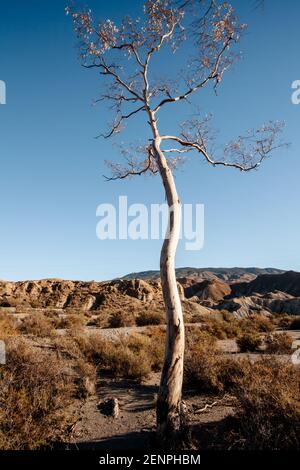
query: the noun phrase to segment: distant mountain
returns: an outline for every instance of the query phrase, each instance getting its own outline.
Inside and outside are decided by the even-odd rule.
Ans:
[[[217,279],[231,283],[242,282],[249,282],[254,280],[258,275],[275,274],[283,274],[285,271],[273,268],[255,268],[257,267],[241,268],[237,267],[231,268],[201,268],[185,267],[176,269],[176,275],[179,280],[182,278],[187,279],[191,279],[198,282]],[[158,271],[143,271],[145,272],[132,273],[128,274],[122,278],[127,280],[138,279],[149,280],[158,279],[160,275]]]

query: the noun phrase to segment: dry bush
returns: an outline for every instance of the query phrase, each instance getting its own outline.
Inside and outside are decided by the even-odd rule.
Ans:
[[[2,313],[1,311],[0,316],[0,340],[5,340],[10,337],[18,334],[16,323],[15,319],[7,314],[8,313]]]
[[[294,450],[300,448],[300,403],[299,380],[299,370],[289,364],[273,359],[262,359],[253,364],[245,374],[236,380],[235,392],[239,405],[237,416],[238,422],[238,430],[235,436],[233,446],[249,450]]]
[[[225,339],[227,338],[227,334],[225,330],[225,326],[227,326],[227,323],[223,321],[224,320],[218,318],[212,317],[210,318],[208,317],[204,320],[202,328],[203,330],[204,331],[208,333],[212,336],[218,339]]]
[[[196,387],[199,392],[212,393],[219,393],[231,390],[235,383],[235,380],[243,375],[248,369],[250,364],[248,359],[233,359],[227,358],[217,349],[215,339],[206,333],[198,332],[196,336],[188,340],[184,371],[184,382],[185,386]]]
[[[39,337],[49,337],[55,334],[53,324],[51,320],[41,313],[35,313],[24,318],[19,326],[19,330],[22,334],[31,335]]]
[[[187,344],[187,349],[185,357],[184,374],[184,382],[186,386],[195,386],[202,391],[215,391],[219,390],[218,371],[217,363],[218,361],[219,352],[216,346],[216,340],[206,333],[197,332],[197,340],[188,337]]]
[[[73,368],[75,375],[74,379],[75,391],[75,397],[81,399],[95,394],[96,390],[96,385],[97,375],[95,366],[82,358],[76,360]]]
[[[300,317],[297,318],[294,319],[293,318],[289,327],[292,330],[300,330]]]
[[[69,330],[66,335],[60,337],[54,340],[53,344],[59,353],[63,355],[66,359],[70,359],[75,360],[83,359],[90,363],[97,364],[97,357],[96,346],[98,342],[101,343],[96,335],[94,340],[94,335],[89,336],[81,331]]]
[[[53,318],[54,325],[56,329],[74,329],[76,330],[83,329],[86,323],[86,321],[85,317],[78,314],[67,314],[54,320]]]
[[[292,321],[291,316],[283,314],[284,315],[276,315],[274,318],[274,322],[276,326],[280,329],[286,330],[290,329],[291,321]]]
[[[103,326],[103,320],[102,316],[98,315],[100,316],[89,318],[86,325],[94,327],[99,328]]]
[[[260,336],[256,333],[246,333],[242,335],[237,339],[237,344],[241,352],[245,353],[250,352],[256,352],[262,344],[262,340]]]
[[[151,371],[151,366],[148,359],[147,355],[143,352],[135,353],[129,348],[119,346],[111,349],[109,354],[106,354],[105,358],[104,363],[115,376],[120,377],[136,380],[140,382],[148,377]]]
[[[115,342],[93,338],[92,340],[92,344],[94,352],[94,358],[97,358],[99,366],[107,371],[111,372],[114,376],[142,381],[143,379],[147,378],[151,371],[151,364],[144,344],[141,339],[132,337],[121,340],[121,342]]]
[[[160,325],[165,323],[164,315],[160,312],[154,311],[145,311],[140,313],[136,319],[136,325],[139,326]]]
[[[259,333],[265,333],[272,332],[275,328],[274,324],[271,320],[271,319],[263,315],[256,314],[252,314],[248,319],[252,324],[254,329]]]
[[[135,319],[133,314],[126,312],[118,311],[111,314],[108,320],[108,327],[111,328],[117,328],[133,326],[135,325]]]
[[[234,388],[238,379],[242,378],[251,369],[252,365],[251,361],[247,358],[227,358],[223,356],[218,358],[218,370],[219,392],[226,392],[233,393]]]
[[[228,316],[224,320],[224,314],[222,314],[222,318],[205,316],[201,320],[202,325],[202,329],[214,337],[221,340],[229,338],[234,338],[238,336],[241,332],[240,325],[240,321],[233,317]]]
[[[29,346],[22,339],[17,342],[11,342],[7,348],[7,363],[5,367],[0,368],[0,419],[1,423],[0,434],[0,449],[9,449],[18,450],[43,448],[60,436],[66,422],[66,407],[69,403],[72,392],[72,386],[70,378],[63,371],[63,362],[56,357],[50,356],[46,358]]]
[[[268,318],[262,315],[252,315],[248,318],[238,319],[231,314],[225,311],[219,311],[220,317],[212,316],[202,316],[199,321],[202,325],[202,329],[219,340],[236,338],[240,336],[244,333],[252,334],[266,332],[270,332],[274,330],[274,325]]]
[[[196,328],[192,326],[189,325],[185,327],[186,343],[186,349],[188,350],[193,347],[197,348],[197,347],[202,344],[207,345],[213,344],[211,345],[216,346],[217,342],[217,339],[212,335],[209,332],[202,328]]]
[[[295,317],[291,315],[287,314],[280,314],[282,315],[277,315],[274,319],[276,325],[279,329],[286,330],[300,330],[300,317],[298,316]]]
[[[286,333],[280,333],[276,334],[269,334],[265,339],[266,349],[268,353],[273,354],[291,354],[293,341],[291,337]]]
[[[163,363],[165,347],[165,331],[161,329],[153,328],[141,334],[135,334],[130,336],[127,340],[127,346],[134,352],[141,354],[141,353],[147,357],[152,371],[156,372],[161,371]]]
[[[100,369],[110,373],[117,377],[132,379],[140,381],[147,378],[151,371],[157,371],[161,369],[163,360],[164,344],[164,336],[157,333],[155,338],[151,337],[151,332],[146,332],[148,333],[132,335],[122,338],[118,341],[107,340],[100,336],[95,334],[88,336],[80,334],[73,334],[65,338],[62,344],[65,351],[74,357],[84,357],[85,361],[95,365]]]
[[[43,309],[36,309],[35,312],[31,310],[30,314],[31,313],[40,313],[47,317],[47,318],[55,320],[63,313],[64,313],[64,310],[62,309],[50,308],[45,308]]]
[[[70,331],[68,335],[57,338],[53,341],[53,345],[59,356],[62,357],[69,366],[72,375],[74,380],[74,396],[77,398],[85,398],[95,393],[97,378],[97,370],[94,362],[94,352],[88,336],[84,335],[80,332],[74,332]]]

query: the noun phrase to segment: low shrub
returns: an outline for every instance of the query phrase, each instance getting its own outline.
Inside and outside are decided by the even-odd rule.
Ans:
[[[184,372],[184,385],[190,387],[197,388],[198,392],[213,393],[219,393],[232,390],[237,378],[243,376],[251,365],[248,359],[235,359],[227,358],[220,352],[216,346],[216,341],[211,336],[202,333],[198,337],[200,341],[193,342],[188,345],[185,361]]]
[[[121,311],[118,311],[111,314],[108,320],[108,325],[106,325],[110,328],[118,328],[132,326],[135,324],[135,320],[134,315],[129,313],[125,313]]]
[[[58,329],[73,329],[77,330],[79,329],[83,329],[86,323],[86,321],[85,317],[80,315],[81,314],[69,314],[59,317],[55,320],[53,320],[55,323],[55,328]]]
[[[116,341],[108,340],[96,334],[87,337],[80,334],[70,336],[69,341],[73,341],[73,345],[68,349],[72,352],[73,356],[82,354],[86,361],[95,365],[101,370],[102,369],[110,373],[114,376],[141,381],[147,378],[152,370],[160,370],[162,362],[161,350],[158,345],[152,342],[149,336],[145,335],[131,335]]]
[[[253,364],[248,371],[237,379],[235,385],[235,395],[238,400],[238,411],[236,416],[238,425],[238,430],[233,441],[232,447],[241,448],[248,450],[295,450],[300,448],[300,403],[299,380],[299,371],[289,363],[285,363],[272,359],[261,359]]]
[[[284,314],[286,315],[281,315],[276,317],[275,320],[278,327],[279,328],[283,330],[300,330],[300,317],[293,317],[295,316]]]
[[[31,335],[39,337],[48,337],[54,335],[54,329],[52,321],[41,313],[34,313],[24,318],[18,328],[22,334]]]
[[[237,344],[241,352],[245,353],[250,352],[256,352],[258,349],[262,344],[262,340],[260,336],[258,334],[254,333],[246,333],[242,335],[237,339]]]
[[[103,320],[101,316],[95,316],[89,319],[88,320],[86,325],[89,326],[99,328],[103,326]]]
[[[291,323],[292,323],[292,319],[291,316],[287,315],[279,315],[281,316],[276,316],[274,320],[276,324],[279,329],[286,330],[290,329]]]
[[[267,317],[266,316],[257,314],[254,314],[250,316],[248,320],[252,323],[253,329],[259,333],[266,333],[271,332],[273,331],[275,327],[273,322]]]
[[[220,340],[235,337],[239,332],[239,326],[237,320],[233,318],[230,322],[221,318],[213,317],[205,317],[203,320],[202,329],[208,333],[212,336]]]
[[[266,350],[268,353],[273,354],[291,354],[293,341],[291,337],[286,333],[279,333],[275,334],[270,334],[265,338]]]
[[[0,313],[0,340],[5,340],[10,337],[18,334],[16,322],[14,318],[6,313]]]
[[[164,317],[162,313],[160,312],[150,311],[147,311],[140,313],[138,317],[136,319],[136,325],[139,326],[160,325],[165,323]]]
[[[75,397],[80,399],[85,398],[91,395],[94,395],[96,390],[96,379],[97,375],[95,366],[92,364],[81,358],[79,358],[75,363],[73,368],[75,375],[74,379],[75,391]]]
[[[184,382],[185,386],[194,387],[201,391],[218,391],[220,386],[218,379],[218,368],[217,363],[218,355],[218,351],[215,340],[209,335],[205,333],[197,333],[197,341],[193,338],[188,338],[187,351],[186,350],[184,369]]]
[[[72,390],[72,385],[70,377],[64,373],[63,362],[56,357],[50,356],[45,359],[39,352],[30,347],[22,339],[7,345],[7,363],[5,367],[0,368],[0,450],[28,450],[44,448],[61,435],[67,419],[66,408],[71,398]]]

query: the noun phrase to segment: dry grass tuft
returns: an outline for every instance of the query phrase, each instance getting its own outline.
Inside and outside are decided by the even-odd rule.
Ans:
[[[261,336],[256,333],[246,333],[242,335],[237,339],[237,344],[239,348],[242,353],[252,352],[256,352],[262,344],[262,341]]]
[[[18,326],[19,330],[22,334],[35,336],[38,337],[52,337],[55,333],[52,321],[43,314],[38,312],[34,313],[23,319],[19,327]]]
[[[68,314],[53,320],[55,328],[58,329],[67,329],[82,330],[84,327],[86,323],[86,319],[83,315],[75,314]]]
[[[238,425],[238,430],[233,440],[233,447],[241,448],[249,450],[295,450],[300,448],[300,402],[299,379],[299,371],[289,364],[269,358],[261,360],[251,365],[244,374],[237,379],[235,385],[235,394],[238,400],[239,408],[237,415]]]
[[[265,339],[266,349],[268,353],[273,354],[291,354],[292,352],[292,347],[293,341],[291,337],[286,333],[280,333],[276,334],[269,334]]]
[[[135,319],[134,314],[126,312],[118,311],[111,314],[108,320],[107,326],[110,328],[117,328],[133,326],[135,325]]]
[[[249,366],[249,359],[237,360],[229,358],[225,358],[216,346],[216,341],[209,335],[203,333],[198,336],[200,340],[188,345],[185,362],[184,373],[184,381],[185,387],[189,387],[196,388],[201,393],[222,393],[226,391],[230,391],[234,385],[237,378],[243,375]]]
[[[27,450],[43,448],[59,437],[66,423],[66,407],[69,403],[72,391],[72,384],[69,376],[64,373],[64,363],[56,357],[50,356],[46,358],[23,341],[19,339],[18,341],[10,342],[7,347],[7,365],[0,368],[0,419],[1,423],[0,436],[0,449]]]
[[[0,313],[0,340],[6,340],[11,337],[17,335],[18,333],[16,322],[12,316],[10,316],[6,313]]]
[[[151,311],[144,311],[146,312],[141,312],[137,318],[136,319],[136,326],[140,326],[161,325],[165,323],[165,319],[163,314],[161,313],[163,312]]]

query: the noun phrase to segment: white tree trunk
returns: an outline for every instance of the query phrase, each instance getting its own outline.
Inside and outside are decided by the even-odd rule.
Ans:
[[[160,443],[163,445],[169,446],[176,442],[182,429],[182,393],[184,350],[185,344],[183,315],[181,302],[176,280],[175,267],[175,258],[180,232],[180,218],[181,208],[173,176],[166,159],[160,148],[161,140],[155,125],[156,132],[153,146],[166,194],[167,201],[169,208],[169,225],[166,237],[161,252],[160,269],[163,295],[166,310],[167,328],[165,356],[159,391],[157,405],[157,431]]]

